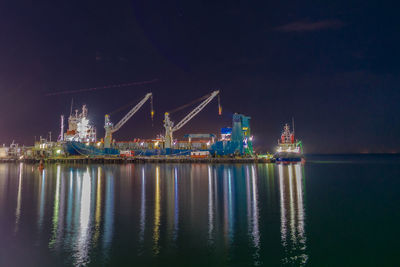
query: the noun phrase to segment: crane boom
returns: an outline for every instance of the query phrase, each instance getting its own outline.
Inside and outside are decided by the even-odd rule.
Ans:
[[[143,99],[126,114],[113,128],[112,131],[113,133],[117,131],[133,116],[145,103],[151,96],[152,98],[152,93],[148,93]]]
[[[218,95],[219,91],[220,90],[215,90],[217,91],[213,91],[210,96],[201,103],[186,116],[177,124],[172,129],[173,132],[178,130],[180,129],[188,122],[200,112],[214,97]]]
[[[194,117],[214,98],[219,94],[219,90],[216,90],[211,93],[209,97],[208,97],[187,115],[177,124],[174,127],[174,123],[170,120],[168,111],[165,113],[164,126],[166,131],[165,136],[165,148],[171,148],[173,137],[173,132],[174,132],[180,129]]]
[[[104,126],[105,130],[104,147],[106,148],[110,148],[112,140],[112,134],[119,130],[144,104],[150,97],[152,100],[152,93],[147,93],[145,97],[135,106],[114,126],[112,122],[111,123],[109,114],[105,115],[105,124]],[[152,118],[154,113],[153,109],[152,108],[151,113]]]

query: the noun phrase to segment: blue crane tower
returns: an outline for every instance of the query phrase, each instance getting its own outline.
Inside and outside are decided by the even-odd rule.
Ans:
[[[250,127],[250,121],[251,117],[246,116],[242,114],[234,113],[232,121],[232,131],[230,140],[228,141],[225,140],[216,142],[212,148],[216,155],[231,155],[229,154],[238,155],[253,155],[253,148]]]

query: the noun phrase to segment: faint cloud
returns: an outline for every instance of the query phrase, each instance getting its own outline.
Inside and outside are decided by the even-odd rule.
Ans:
[[[103,59],[103,58],[102,54],[98,51],[96,51],[96,58],[95,56],[96,61],[102,61]]]
[[[118,56],[118,61],[128,62],[128,59],[126,57],[122,56]]]
[[[324,30],[329,29],[336,29],[340,28],[344,26],[343,22],[339,20],[323,20],[314,22],[304,21],[298,21],[283,25],[275,28],[275,30],[283,32],[307,32]]]

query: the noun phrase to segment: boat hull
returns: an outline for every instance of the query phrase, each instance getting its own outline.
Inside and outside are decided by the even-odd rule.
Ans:
[[[94,145],[88,145],[84,143],[73,141],[69,141],[64,144],[64,151],[70,155],[96,156],[115,156],[120,155],[120,150],[113,148],[99,148]],[[186,149],[133,149],[134,156],[166,156],[164,155],[173,156],[190,156],[192,150]]]
[[[278,153],[274,155],[275,159],[275,162],[278,163],[283,163],[285,164],[302,162],[303,161],[303,157],[302,154],[296,153]]]
[[[92,145],[87,145],[87,144],[75,141],[69,141],[64,144],[64,149],[69,155],[73,155],[94,156],[112,156],[119,155],[120,153],[118,149],[110,148],[97,148],[96,146]]]
[[[297,163],[302,162],[302,158],[276,158],[275,161],[277,163],[288,164],[293,163]]]

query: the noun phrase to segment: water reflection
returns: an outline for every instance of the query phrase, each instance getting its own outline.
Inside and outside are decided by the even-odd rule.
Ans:
[[[114,228],[114,215],[115,217],[114,210],[114,175],[111,169],[108,168],[106,171],[106,183],[105,206],[104,225],[103,248],[103,254],[107,259],[111,248]]]
[[[6,190],[8,186],[8,182],[9,168],[4,164],[0,164],[0,205],[0,213],[5,208],[4,206],[5,201],[6,203],[7,190]]]
[[[249,230],[251,233],[254,246],[256,250],[254,254],[255,264],[258,265],[260,264],[259,259],[260,240],[259,227],[259,220],[258,199],[257,180],[256,182],[257,177],[254,166],[252,166],[251,169],[251,182],[252,180],[251,187],[251,194],[252,198],[251,199],[252,203],[251,208],[251,225],[249,226]]]
[[[309,258],[306,252],[305,215],[303,196],[303,178],[300,164],[295,164],[297,165],[278,166],[280,199],[281,233],[281,242],[285,252],[285,256],[282,261],[283,264],[305,264]]]
[[[49,243],[49,247],[53,247],[56,242],[56,238],[58,233],[58,226],[59,216],[60,208],[59,210],[60,196],[60,190],[61,170],[61,166],[59,165],[58,164],[57,169],[56,184],[54,201],[53,208],[53,213],[52,224],[53,222],[52,229],[52,236]]]
[[[160,207],[161,203],[161,198],[160,193],[161,195],[160,188],[160,168],[158,165],[156,168],[156,174],[155,193],[155,197],[154,216],[154,220],[153,239],[154,243],[153,247],[153,251],[155,255],[158,255],[160,251],[159,245],[160,233],[160,221],[161,211]]]
[[[72,259],[74,265],[84,265],[90,262],[89,253],[91,248],[97,247],[101,238],[103,244],[102,249],[105,260],[107,258],[112,243],[114,220],[114,178],[111,170],[107,169],[104,178],[104,172],[102,167],[90,168],[66,168],[60,165],[58,165],[42,172],[39,179],[37,225],[40,236],[43,229],[50,228],[51,234],[48,240],[48,247],[52,250],[59,252],[65,250],[71,251]],[[19,179],[17,206],[16,213],[16,229],[18,229],[21,206],[22,170]],[[52,200],[52,208],[50,225],[46,225],[45,219],[46,215],[45,208],[48,200]],[[103,185],[105,188],[105,204],[102,198],[103,192]],[[51,198],[45,195],[51,194]],[[104,218],[102,213],[104,208]]]
[[[46,193],[45,189],[46,181],[46,170],[43,170],[42,172],[40,181],[39,186],[40,186],[38,202],[39,210],[38,217],[39,215],[38,222],[38,226],[40,232],[42,229],[44,213],[45,205],[45,197]]]
[[[174,169],[174,210],[174,227],[173,238],[175,242],[176,240],[178,235],[179,219],[179,200],[178,181],[178,172],[176,166]]]
[[[15,214],[16,219],[15,220],[15,232],[18,232],[19,223],[21,214],[21,200],[22,186],[23,168],[23,163],[20,163],[19,166],[19,174],[18,187],[17,200],[17,204]]]
[[[224,183],[223,187],[224,191],[224,228],[225,238],[227,242],[227,244],[232,244],[234,236],[234,219],[233,221],[234,213],[234,202],[233,189],[234,191],[232,180],[231,169],[228,169],[224,171],[224,178],[223,176]]]
[[[141,170],[141,199],[140,218],[140,231],[139,238],[142,243],[144,240],[145,227],[146,211],[146,185],[145,172],[144,165]]]
[[[101,213],[102,197],[101,191],[102,177],[102,169],[103,168],[99,167],[97,169],[97,178],[96,191],[95,220],[95,229],[94,238],[93,240],[94,244],[97,244],[100,234]]]
[[[161,259],[167,255],[178,255],[182,249],[186,254],[195,256],[195,251],[205,249],[218,265],[229,265],[238,257],[249,265],[263,265],[269,261],[271,246],[279,257],[280,264],[304,264],[308,260],[305,224],[306,215],[304,201],[304,179],[301,165],[273,165],[269,164],[207,165],[200,164],[186,165],[157,165],[149,164],[139,165],[94,165],[86,166],[50,165],[42,172],[35,171],[27,172],[27,167],[21,163],[16,170],[17,178],[12,182],[12,176],[0,182],[3,192],[5,184],[12,184],[12,224],[16,234],[21,225],[28,228],[35,225],[36,245],[62,258],[66,265],[119,265],[116,256],[141,259],[150,265],[155,265],[155,259]],[[10,198],[0,198],[0,207],[7,206]],[[29,218],[32,214],[23,212],[32,210],[35,218]],[[284,255],[278,254],[281,247]]]
[[[213,240],[213,236],[214,224],[214,204],[213,199],[214,195],[213,186],[213,179],[211,166],[208,166],[208,238],[210,243],[212,244]]]
[[[75,184],[75,187],[77,183],[75,182],[74,173],[72,169],[66,173],[69,173],[68,190],[67,205],[66,226],[66,232],[71,234],[72,230],[72,225],[74,210],[75,210],[74,203],[74,194],[76,197],[77,193],[74,186]],[[72,235],[70,235],[65,237],[65,244],[70,244],[72,239]]]
[[[91,196],[90,177],[88,169],[82,176],[78,178],[82,186],[80,200],[80,209],[79,218],[80,216],[79,225],[79,229],[76,254],[74,256],[77,265],[85,264],[88,260],[87,261],[87,256],[89,247],[90,229],[90,216]]]

